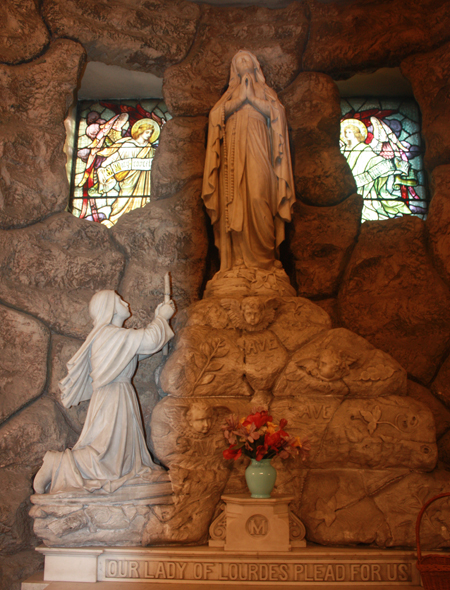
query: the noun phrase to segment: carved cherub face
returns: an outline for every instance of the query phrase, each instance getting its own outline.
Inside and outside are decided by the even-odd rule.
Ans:
[[[244,299],[241,305],[242,313],[245,320],[249,325],[254,326],[260,323],[263,316],[264,311],[264,307],[259,298],[255,297],[250,297],[245,299]]]
[[[331,380],[335,379],[340,378],[343,368],[341,359],[338,353],[334,351],[325,349],[321,351],[319,358],[319,372],[322,378],[326,380]]]
[[[202,434],[207,434],[211,428],[212,422],[212,411],[210,407],[199,405],[194,404],[188,412],[187,417],[188,422],[191,428],[196,432]]]
[[[242,302],[236,299],[222,300],[221,304],[228,312],[229,322],[233,328],[253,332],[265,330],[273,321],[278,304],[277,298],[266,299],[262,297],[251,296],[243,299]]]

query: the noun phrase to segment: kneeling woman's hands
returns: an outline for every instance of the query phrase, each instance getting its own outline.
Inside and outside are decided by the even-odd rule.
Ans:
[[[168,321],[174,315],[175,311],[175,305],[174,303],[171,299],[170,301],[166,303],[162,303],[158,305],[155,311],[155,318],[160,317]]]

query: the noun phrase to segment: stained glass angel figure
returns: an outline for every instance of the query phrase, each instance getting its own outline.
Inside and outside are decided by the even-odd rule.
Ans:
[[[364,199],[363,220],[385,219],[424,211],[416,201],[420,199],[414,189],[418,182],[409,161],[418,154],[417,146],[413,146],[407,141],[399,139],[401,123],[395,119],[383,119],[393,111],[378,112],[376,117],[371,111],[357,113],[357,116],[345,118],[341,121],[341,151],[345,156],[354,176],[358,192]]]
[[[102,102],[85,115],[85,120],[77,154],[77,173],[75,179],[74,213],[80,217],[99,222],[111,227],[122,214],[145,205],[150,199],[151,190],[150,179],[152,161],[163,121],[158,115],[146,111],[138,104],[135,108],[128,105]]]

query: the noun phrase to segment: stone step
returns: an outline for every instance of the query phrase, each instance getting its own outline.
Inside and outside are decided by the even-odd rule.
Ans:
[[[224,584],[205,582],[184,583],[172,584],[153,582],[122,582],[118,581],[110,582],[81,583],[77,582],[43,582],[43,572],[40,572],[22,583],[21,590],[236,590],[237,586],[232,584]],[[238,588],[258,590],[262,589],[267,590],[310,590],[318,590],[318,586],[318,584],[310,585],[299,585],[285,584],[281,583],[277,585],[264,585],[260,582],[250,584],[241,582]],[[323,589],[330,590],[367,590],[368,586],[359,584],[327,584],[319,586]],[[398,590],[405,586],[397,584],[370,585],[371,590]],[[422,586],[416,586],[407,585],[408,590],[423,590]]]

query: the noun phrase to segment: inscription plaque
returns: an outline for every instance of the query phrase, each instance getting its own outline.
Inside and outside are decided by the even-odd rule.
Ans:
[[[284,562],[262,563],[258,560],[217,562],[213,561],[151,561],[143,559],[106,559],[104,579],[141,580],[203,580],[218,581],[299,582],[357,582],[372,583],[395,582],[412,582],[412,564],[400,563],[320,563]]]
[[[237,589],[244,582],[257,582],[261,587],[277,584],[318,585],[336,588],[346,584],[376,586],[393,584],[399,587],[420,585],[420,577],[415,565],[416,557],[414,551],[365,549],[313,548],[296,548],[290,551],[274,553],[269,552],[259,553],[226,552],[209,547],[175,547],[124,548],[115,547],[95,548],[56,548],[38,547],[38,551],[45,554],[45,580],[77,582],[82,572],[78,566],[80,558],[93,560],[94,570],[97,581],[126,582],[161,581],[168,584],[186,583],[199,581],[235,584]],[[261,521],[257,526],[257,531],[262,531]]]

